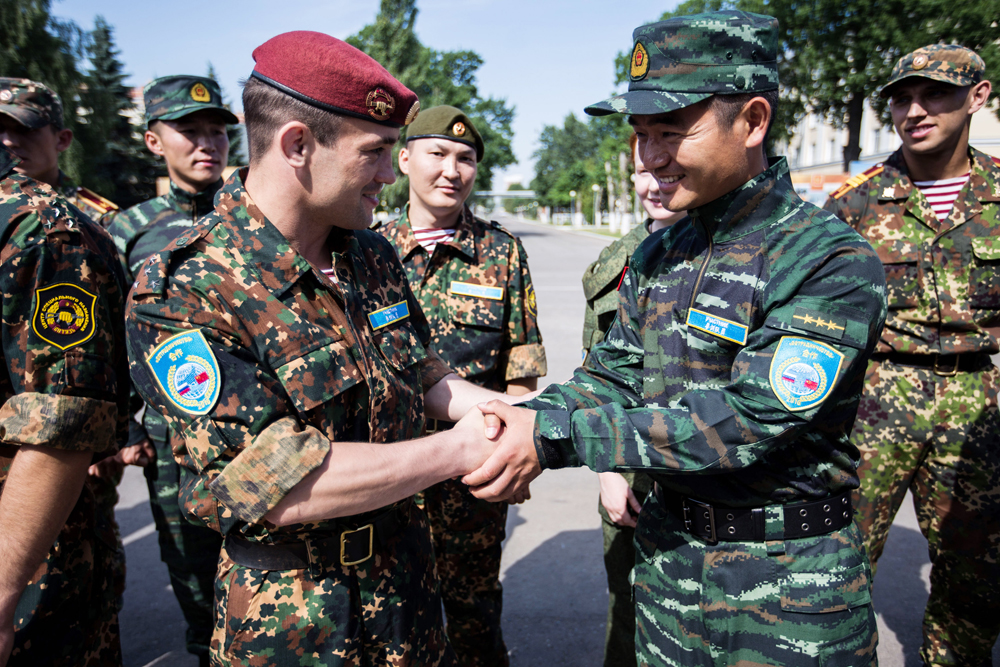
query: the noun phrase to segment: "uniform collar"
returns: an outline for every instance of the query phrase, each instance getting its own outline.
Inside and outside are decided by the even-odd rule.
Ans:
[[[199,218],[210,212],[214,209],[214,198],[216,194],[223,186],[224,181],[221,177],[219,180],[198,193],[192,193],[183,189],[171,180],[168,193],[166,195],[169,204],[175,209],[193,213],[194,217]]]
[[[312,265],[295,251],[287,240],[251,200],[245,189],[244,181],[249,169],[245,167],[234,172],[222,187],[216,199],[215,211],[232,238],[234,247],[243,258],[246,270],[256,273],[257,280],[266,286],[276,297],[281,295],[302,276],[312,271]],[[354,236],[348,231],[343,234]]]
[[[464,205],[455,227],[455,235],[449,242],[437,244],[453,248],[474,260],[476,256],[475,243],[475,236],[473,232],[473,223],[475,219],[468,205]],[[426,252],[416,239],[408,219],[408,202],[394,228],[394,244],[401,260],[405,261],[415,252],[421,251]]]
[[[58,180],[55,189],[58,193],[67,198],[72,198],[76,196],[78,188],[75,182],[71,179],[60,169]]]
[[[969,154],[971,167],[970,172],[970,179],[967,189],[979,202],[1000,202],[1000,168],[989,155],[970,147]],[[917,190],[909,176],[901,149],[897,149],[885,162],[881,181],[879,187],[878,197],[879,201],[906,200],[915,195]]]
[[[702,226],[716,240],[720,242],[738,238],[761,228],[802,202],[794,194],[787,163],[784,157],[770,158],[769,168],[739,187],[711,202],[688,212],[691,218]]]

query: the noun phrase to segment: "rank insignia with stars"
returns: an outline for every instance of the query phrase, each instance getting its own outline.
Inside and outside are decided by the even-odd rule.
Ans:
[[[791,325],[795,328],[804,332],[821,334],[826,337],[841,340],[845,332],[847,323],[846,319],[829,315],[816,311],[800,307],[797,307],[793,316]]]

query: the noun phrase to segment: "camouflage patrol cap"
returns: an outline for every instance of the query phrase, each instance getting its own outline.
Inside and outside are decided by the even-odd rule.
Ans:
[[[476,149],[477,162],[482,160],[484,153],[484,143],[481,136],[469,118],[458,108],[446,105],[442,105],[422,111],[414,122],[409,126],[406,141],[424,138],[442,138],[468,145]]]
[[[147,124],[157,120],[175,120],[196,112],[204,110],[218,111],[227,124],[239,124],[238,118],[224,106],[220,88],[214,80],[205,77],[186,75],[173,75],[155,79],[146,85],[143,90],[145,109],[145,120]]]
[[[629,63],[629,84],[627,92],[585,108],[587,114],[596,116],[614,113],[646,115],[663,113],[690,106],[713,95],[738,94],[776,90],[778,86],[777,56],[778,44],[778,21],[774,17],[733,10],[726,10],[678,17],[639,27],[633,33],[633,46]]]
[[[903,79],[921,77],[950,84],[961,87],[974,85],[982,81],[985,71],[985,64],[980,56],[968,48],[956,45],[946,45],[936,44],[920,48],[902,57],[893,68],[888,83],[879,90],[880,97],[889,97],[893,86]]]
[[[0,112],[16,120],[23,125],[31,129],[37,129],[50,124],[57,129],[63,129],[63,108],[59,96],[44,84],[27,79],[2,77],[0,81]]]

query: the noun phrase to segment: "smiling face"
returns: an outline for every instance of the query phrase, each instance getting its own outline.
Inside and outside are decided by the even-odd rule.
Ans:
[[[401,172],[409,176],[410,200],[411,209],[419,206],[436,219],[450,224],[453,215],[462,209],[474,186],[477,172],[476,149],[464,143],[436,137],[428,137],[409,141],[399,154],[399,164]]]
[[[982,107],[989,93],[989,82],[985,81],[973,86],[961,87],[921,77],[914,77],[900,81],[891,90],[890,109],[894,126],[902,141],[904,154],[909,157],[943,155],[957,151],[964,152],[967,145],[970,116]]]
[[[711,99],[666,114],[629,116],[629,121],[637,135],[637,156],[654,179],[662,206],[671,211],[684,211],[704,205],[737,188],[748,180],[749,167],[746,143],[734,130],[721,128],[717,115],[711,110]]]
[[[152,153],[164,157],[171,180],[183,189],[192,192],[200,192],[219,180],[228,161],[229,143],[226,124],[220,113],[205,110],[193,113],[176,120],[160,120],[153,122],[145,134],[146,145]]]

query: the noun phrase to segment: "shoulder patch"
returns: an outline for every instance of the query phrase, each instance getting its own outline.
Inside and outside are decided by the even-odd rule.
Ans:
[[[102,215],[112,211],[116,211],[120,210],[118,206],[109,200],[84,187],[78,187],[76,194],[79,200]]]
[[[35,309],[32,321],[32,330],[42,340],[63,350],[84,343],[92,337],[96,330],[94,319],[94,312],[97,296],[75,285],[67,283],[58,283],[35,290]]]
[[[770,365],[769,380],[773,392],[785,408],[792,412],[806,410],[821,404],[830,394],[835,385],[844,355],[828,344],[805,338],[784,335],[779,341]]]
[[[161,390],[170,402],[183,412],[194,415],[205,415],[211,411],[219,397],[221,385],[221,373],[217,360],[201,330],[192,330],[174,335],[153,349],[146,357],[146,361]]]
[[[849,191],[858,187],[883,171],[885,166],[879,164],[849,179],[838,189],[829,195],[834,199],[838,199]]]

